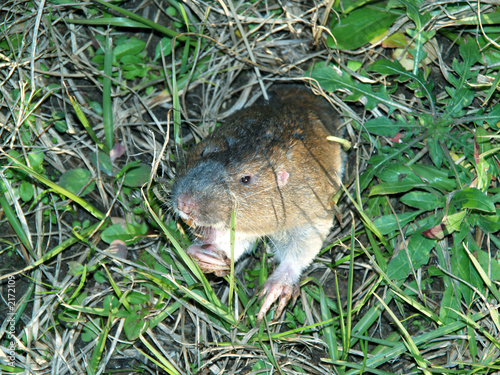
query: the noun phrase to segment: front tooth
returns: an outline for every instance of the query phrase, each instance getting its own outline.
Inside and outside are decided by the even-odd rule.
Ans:
[[[191,218],[187,218],[187,219],[182,218],[182,219],[186,224],[192,228],[196,228],[196,224]]]

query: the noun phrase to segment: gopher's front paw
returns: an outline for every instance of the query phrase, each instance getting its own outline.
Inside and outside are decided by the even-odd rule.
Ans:
[[[217,276],[221,277],[227,275],[230,271],[230,266],[231,262],[226,253],[216,248],[216,246],[212,244],[196,244],[191,246],[187,249],[187,253],[193,258],[204,273],[213,273]]]
[[[282,280],[275,278],[273,274],[269,280],[264,284],[263,288],[259,294],[259,298],[263,298],[265,296],[262,306],[257,316],[257,322],[260,323],[274,302],[279,299],[278,305],[273,319],[276,320],[280,317],[289,300],[293,297],[292,304],[295,302],[299,294],[299,283],[293,283],[289,282],[289,278],[285,278]]]

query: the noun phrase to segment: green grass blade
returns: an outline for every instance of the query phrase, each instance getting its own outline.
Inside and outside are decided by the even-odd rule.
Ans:
[[[87,25],[104,26],[112,26],[124,28],[126,27],[133,28],[143,28],[145,27],[144,23],[132,20],[128,18],[120,17],[100,17],[102,18],[86,19],[72,19],[66,18],[63,20],[67,23]]]
[[[8,154],[2,152],[3,155],[8,157],[15,166],[16,167],[22,170],[40,182],[51,188],[56,192],[62,195],[78,204],[92,215],[98,219],[103,220],[105,219],[105,215],[97,209],[88,203],[83,199],[63,188],[59,186],[44,176],[35,171],[29,167],[23,164]]]
[[[106,38],[104,50],[104,64],[103,87],[103,122],[106,146],[109,151],[114,147],[114,130],[111,95],[111,91],[112,81],[111,83],[112,70],[113,54],[112,41],[108,33],[106,33]]]
[[[466,245],[467,244],[464,244],[464,248],[466,251],[477,272],[478,272],[481,277],[481,278],[490,291],[494,296],[497,301],[500,301],[500,293],[490,278],[486,273],[479,263],[479,262],[476,257],[473,256]],[[495,324],[497,325],[497,329],[500,329],[500,328],[497,324],[498,322],[499,321],[495,320]]]
[[[230,240],[231,262],[230,266],[229,285],[229,292],[228,305],[229,311],[233,311],[233,298],[235,286],[234,261],[234,256],[235,236],[236,216],[236,212],[234,209],[231,214],[230,231]]]
[[[96,345],[92,353],[92,358],[91,356],[90,362],[87,368],[87,374],[96,374],[101,358],[105,348],[106,341],[110,332],[113,320],[114,320],[110,310],[110,315],[106,321],[106,325],[103,328],[96,343]]]
[[[400,331],[403,335],[404,342],[412,356],[422,370],[425,375],[429,375],[431,374],[427,369],[428,365],[426,361],[423,357],[420,351],[410,335],[404,326],[399,320],[389,307],[388,305],[384,303],[382,298],[375,294],[374,295],[384,307],[386,311],[391,317],[396,324]]]
[[[51,259],[66,249],[74,244],[80,240],[77,236],[73,236],[54,248],[49,252],[33,263],[22,269],[15,272],[9,273],[11,274],[0,275],[0,280],[16,274],[23,273],[35,268],[47,261]],[[78,236],[85,237],[93,233],[102,225],[101,221],[83,230]]]
[[[170,375],[181,375],[172,363],[168,359],[164,357],[160,351],[159,351],[144,338],[142,334],[139,337],[141,341],[158,360],[157,360],[147,353],[137,348],[143,355],[151,360],[155,363]]]
[[[32,250],[31,242],[23,228],[14,209],[9,203],[5,196],[9,192],[5,185],[3,181],[0,181],[0,204],[6,217],[12,228],[23,245],[31,254]]]
[[[92,139],[97,145],[101,149],[109,155],[109,149],[101,141],[97,136],[91,126],[77,101],[70,95],[68,90],[66,86],[66,91],[69,99],[76,114],[81,123],[84,127],[87,132]]]
[[[183,36],[178,36],[178,33],[172,30],[158,24],[146,18],[140,16],[132,12],[125,9],[103,0],[94,0],[104,6],[112,9],[135,21],[140,23],[144,26],[146,26],[158,31],[168,36],[173,37],[177,36],[177,40],[185,41],[187,37]]]
[[[327,298],[321,285],[318,283],[319,290],[320,296],[320,305],[321,319],[328,323],[323,326],[322,330],[324,339],[327,345],[328,351],[332,360],[338,359],[339,355],[336,332],[330,309],[328,308]],[[340,305],[340,298],[339,303]]]

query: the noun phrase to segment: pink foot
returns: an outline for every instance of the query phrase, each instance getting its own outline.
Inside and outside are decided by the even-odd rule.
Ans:
[[[187,253],[196,261],[203,273],[213,273],[219,277],[227,275],[230,271],[230,267],[231,261],[223,251],[219,250],[213,244],[206,244],[202,245],[196,244],[191,246],[187,249]]]
[[[299,294],[299,283],[292,284],[286,281],[277,281],[274,277],[273,279],[274,273],[269,280],[264,285],[262,290],[259,294],[259,298],[267,297],[264,300],[261,308],[257,316],[257,323],[261,322],[273,303],[279,299],[278,306],[274,315],[274,320],[278,319],[292,296],[292,304],[294,304]]]

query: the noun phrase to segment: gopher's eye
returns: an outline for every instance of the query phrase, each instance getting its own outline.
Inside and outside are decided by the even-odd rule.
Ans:
[[[250,175],[246,175],[241,177],[241,183],[245,185],[250,183],[252,180],[252,176]]]

